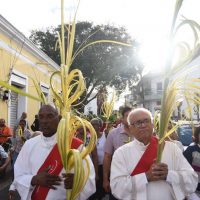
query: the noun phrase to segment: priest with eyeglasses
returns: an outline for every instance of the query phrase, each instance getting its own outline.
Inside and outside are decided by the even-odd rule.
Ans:
[[[111,167],[111,173],[110,182],[112,194],[118,199],[123,200],[182,200],[186,198],[195,191],[198,181],[197,175],[184,157],[181,151],[177,145],[170,141],[165,141],[163,149],[162,159],[160,163],[156,163],[157,149],[158,139],[153,136],[153,129],[152,116],[151,112],[143,108],[137,108],[130,112],[128,116],[128,120],[130,132],[135,137],[134,141],[124,145],[116,150],[113,157]]]

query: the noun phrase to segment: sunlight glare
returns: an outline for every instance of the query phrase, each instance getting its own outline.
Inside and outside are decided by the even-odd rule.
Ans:
[[[164,68],[168,52],[168,47],[167,42],[161,41],[154,39],[156,40],[152,40],[149,42],[145,42],[141,45],[139,53],[139,58],[144,65],[145,71],[152,72],[161,72]]]

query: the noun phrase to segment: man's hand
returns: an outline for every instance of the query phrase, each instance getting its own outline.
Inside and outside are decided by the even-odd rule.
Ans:
[[[110,182],[107,180],[103,180],[103,187],[105,191],[106,192],[110,192]]]
[[[16,191],[12,190],[9,190],[8,195],[8,200],[14,200],[15,199],[15,195]]]
[[[103,187],[105,191],[106,192],[110,192],[110,184],[109,179],[110,169],[111,165],[112,155],[106,152],[105,152],[104,156],[103,165]]]
[[[146,172],[147,179],[149,182],[154,181],[162,180],[166,180],[168,173],[168,166],[164,163],[155,163],[150,167],[149,171]]]
[[[38,174],[34,176],[33,177],[31,181],[31,185],[34,186],[40,186],[47,187],[51,189],[54,189],[55,191],[56,187],[54,186],[59,185],[60,185],[61,179],[60,177],[56,175],[52,175],[47,172],[50,170],[50,167],[46,168],[45,170]]]
[[[63,174],[64,181],[65,189],[72,189],[73,186],[74,174],[70,173],[66,174]]]

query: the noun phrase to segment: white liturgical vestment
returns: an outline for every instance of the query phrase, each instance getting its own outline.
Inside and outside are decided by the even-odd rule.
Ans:
[[[14,173],[15,177],[14,179],[16,188],[20,195],[22,200],[31,200],[31,195],[34,189],[31,185],[32,176],[36,175],[39,169],[44,162],[47,157],[56,143],[56,133],[51,137],[44,137],[42,134],[29,140],[25,143],[20,152],[15,164],[14,169]],[[93,165],[88,155],[88,159],[90,167],[90,173],[89,178],[83,190],[77,199],[80,200],[85,200],[94,193],[96,189],[95,182],[95,174]],[[64,187],[64,182],[62,181],[60,186],[56,186],[57,190],[50,189],[47,195],[46,200],[66,200],[66,190]],[[62,174],[66,172],[63,168],[60,174],[62,178]]]
[[[142,143],[135,139],[133,141],[121,147],[115,151],[112,161],[111,168],[111,173],[110,182],[112,193],[117,199],[124,200],[183,200],[187,196],[195,191],[197,186],[198,180],[197,175],[182,154],[181,150],[172,142],[166,141],[162,156],[161,162],[168,165],[168,174],[166,180],[149,182],[147,180],[145,173],[138,174],[130,177],[130,175],[142,156],[146,149],[148,145],[146,146]]]

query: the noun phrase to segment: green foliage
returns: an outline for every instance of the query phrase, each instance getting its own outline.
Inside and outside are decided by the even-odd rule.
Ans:
[[[108,121],[109,122],[113,123],[117,121],[118,117],[117,115],[113,113],[109,118]],[[102,115],[97,116],[100,118],[105,122],[108,120]]]
[[[74,52],[83,44],[89,43],[98,40],[113,40],[128,43],[133,45],[132,47],[128,47],[122,46],[115,44],[105,43],[101,43],[94,45],[90,46],[78,55],[72,64],[71,70],[77,68],[81,70],[85,78],[87,91],[84,96],[84,100],[83,104],[86,105],[90,101],[96,97],[90,97],[94,89],[99,89],[103,86],[115,86],[116,89],[121,91],[124,90],[128,82],[131,86],[132,83],[138,80],[142,70],[142,65],[137,59],[137,51],[139,47],[138,43],[132,39],[130,35],[127,32],[125,28],[121,27],[117,27],[109,25],[94,25],[89,22],[78,22],[76,26],[76,34],[75,39]],[[31,33],[30,39],[50,57],[57,63],[60,65],[60,58],[59,49],[55,50],[55,46],[57,39],[56,31],[60,31],[60,27],[55,28],[51,27],[46,29],[45,31],[35,30]],[[67,34],[65,37],[67,42]],[[85,42],[86,38],[88,40]]]

